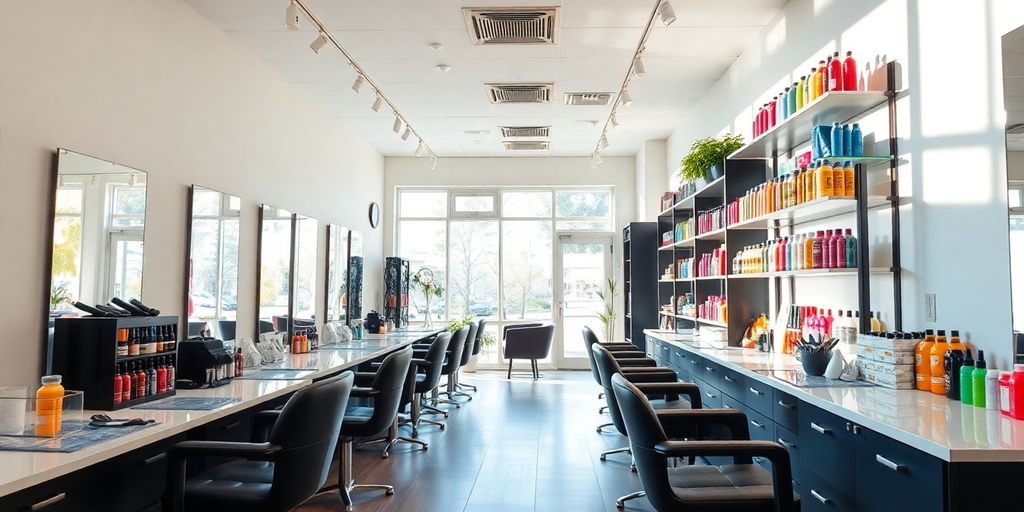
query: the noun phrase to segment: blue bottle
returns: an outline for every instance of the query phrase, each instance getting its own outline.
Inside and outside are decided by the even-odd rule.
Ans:
[[[851,130],[851,137],[850,156],[863,156],[863,138],[861,130],[858,124],[854,123]]]
[[[843,141],[843,145],[846,155],[849,156],[852,151],[852,132],[850,124],[843,124],[842,127]]]
[[[777,101],[777,106],[781,108],[781,119],[785,120],[790,114],[788,107],[788,100],[789,88],[787,87],[784,91],[779,97]]]
[[[796,95],[798,88],[799,83],[794,82],[789,91],[787,95],[788,111],[791,115],[795,114],[797,110]]]
[[[837,122],[833,124],[831,132],[831,155],[834,157],[845,155],[843,143],[843,130],[839,123]]]

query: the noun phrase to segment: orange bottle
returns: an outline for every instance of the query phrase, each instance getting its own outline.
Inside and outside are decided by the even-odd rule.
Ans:
[[[945,354],[949,348],[944,330],[938,330],[930,354],[930,371],[931,375],[930,388],[932,393],[941,395],[945,395],[945,377],[944,366]]]
[[[856,178],[854,165],[850,162],[846,162],[844,169],[845,187],[845,195],[848,197],[855,197],[855,178]]]
[[[806,180],[804,188],[805,193],[804,202],[811,201],[817,197],[816,190],[816,185],[815,174],[816,168],[812,166],[809,170],[810,172],[805,173],[805,178]]]
[[[931,367],[930,358],[931,350],[934,344],[934,331],[930,329],[926,331],[925,339],[918,343],[915,348],[915,358],[916,386],[918,390],[931,391]]]
[[[59,375],[48,375],[41,378],[42,385],[36,392],[36,416],[35,435],[45,437],[54,437],[61,432],[62,420],[63,398],[65,394],[65,390],[61,383],[63,378]]]
[[[821,162],[818,167],[815,178],[816,182],[816,197],[826,197],[834,195],[833,178],[833,168],[827,160]]]
[[[839,197],[844,197],[847,195],[845,189],[845,170],[841,163],[837,162],[832,168],[833,174],[832,186],[833,184],[833,191],[832,195]]]
[[[813,263],[813,251],[814,235],[812,233],[807,235],[803,241],[803,252],[802,269],[810,269],[814,268]]]
[[[794,196],[793,205],[802,203],[804,200],[804,194],[805,172],[798,170],[794,176]]]

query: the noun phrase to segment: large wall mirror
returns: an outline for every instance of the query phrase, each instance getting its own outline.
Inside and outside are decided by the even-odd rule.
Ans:
[[[328,224],[327,229],[327,249],[326,298],[325,309],[326,321],[348,323],[348,298],[347,294],[349,250],[349,229],[333,224]]]
[[[1006,134],[1008,189],[1011,292],[1013,314],[1014,352],[1018,363],[1024,363],[1024,298],[1024,27],[1020,27],[1002,37],[1004,97],[1004,103],[1006,111]]]
[[[349,320],[357,320],[363,318],[363,290],[364,268],[363,243],[363,237],[361,233],[357,231],[350,231],[350,248],[349,265],[348,290]]]
[[[259,260],[257,265],[258,275],[258,327],[257,332],[261,334],[273,332],[288,334],[291,302],[290,302],[294,216],[288,211],[264,204],[260,211]]]
[[[236,336],[236,316],[237,312],[240,215],[241,198],[198,186],[191,186],[190,215],[185,308],[187,315],[189,336],[207,335],[224,340],[233,340]]]
[[[105,304],[115,296],[124,300],[141,299],[143,279],[143,254],[146,208],[147,172],[61,148],[57,151],[52,232],[51,275],[48,300],[48,342],[52,337],[53,319],[60,316],[82,314],[72,305],[77,301],[88,305]]]
[[[294,320],[293,325],[294,329],[299,330],[312,326],[316,326],[317,282],[317,272],[319,223],[316,219],[297,214],[296,223],[295,265],[294,308]]]

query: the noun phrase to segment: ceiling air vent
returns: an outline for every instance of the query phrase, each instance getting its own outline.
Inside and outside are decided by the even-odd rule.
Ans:
[[[612,93],[604,92],[573,92],[564,94],[564,101],[565,105],[594,106],[603,106],[609,103],[613,95]]]
[[[485,85],[490,101],[495,104],[506,103],[550,103],[553,92],[553,83],[489,83]]]
[[[546,141],[503,141],[506,150],[512,151],[519,150],[546,150],[550,148],[550,143]]]
[[[475,44],[555,44],[557,40],[559,7],[522,7],[520,8],[464,8],[463,10],[471,40]]]
[[[523,126],[518,127],[506,126],[500,127],[504,138],[526,138],[549,137],[550,133],[550,126],[535,126],[531,127]]]

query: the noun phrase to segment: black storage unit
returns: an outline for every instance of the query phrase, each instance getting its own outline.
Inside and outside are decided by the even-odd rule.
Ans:
[[[624,331],[626,340],[643,350],[645,346],[644,329],[654,329],[658,327],[657,301],[657,222],[634,222],[626,225],[622,230],[623,252]]]
[[[393,322],[395,328],[407,326],[409,322],[409,297],[410,275],[410,261],[395,257],[387,257],[385,261],[384,276],[385,294],[384,301],[384,320]]]
[[[178,338],[177,326],[180,319],[176,316],[158,316],[154,317],[130,317],[114,318],[102,317],[58,318],[55,323],[52,370],[54,374],[62,375],[64,388],[84,391],[84,409],[103,410],[117,410],[175,395],[175,389],[131,400],[125,400],[116,405],[113,403],[114,381],[118,365],[123,364],[133,365],[138,364],[145,365],[163,358],[172,366],[176,366]],[[171,331],[174,335],[175,349],[155,353],[124,357],[116,356],[118,329],[146,328],[172,326]]]

